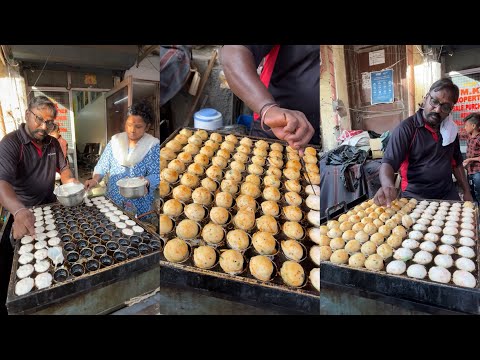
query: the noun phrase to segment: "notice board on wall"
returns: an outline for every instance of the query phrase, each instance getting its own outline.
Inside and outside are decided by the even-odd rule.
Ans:
[[[371,84],[371,104],[390,103],[394,103],[394,92],[393,73],[393,69],[388,69],[386,70],[378,71],[370,73]]]

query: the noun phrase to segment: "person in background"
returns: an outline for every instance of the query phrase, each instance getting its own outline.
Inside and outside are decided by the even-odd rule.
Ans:
[[[476,201],[480,206],[480,112],[472,113],[464,118],[465,130],[468,136],[466,159],[462,162],[467,171],[467,175],[472,195],[474,195]]]
[[[180,91],[187,81],[190,75],[192,45],[160,45],[160,71],[161,75],[160,80],[160,91],[161,95],[160,100],[160,106],[162,106],[170,100]]]
[[[308,143],[319,144],[320,140],[320,95],[319,90],[320,68],[320,45],[224,45],[221,51],[221,61],[227,81],[231,89],[256,115],[252,124],[251,135],[260,137],[275,138],[287,141],[292,148],[299,150],[301,154]],[[260,77],[257,73],[257,68],[265,57],[265,62]]]
[[[394,173],[399,171],[402,179],[401,187],[402,197],[422,199],[461,200],[452,178],[452,172],[464,193],[464,200],[473,201],[463,166],[463,160],[460,150],[459,139],[456,126],[448,117],[459,97],[459,88],[448,78],[442,78],[431,85],[430,89],[425,96],[423,106],[412,116],[402,121],[392,132],[382,162],[379,173],[381,187],[374,197],[375,204],[390,206],[391,202],[397,197],[397,190],[394,184]]]
[[[13,258],[13,249],[11,239],[17,240],[26,235],[35,236],[35,217],[29,208],[35,206],[55,202],[56,198],[53,192],[56,172],[60,173],[62,183],[78,182],[73,175],[62,151],[60,143],[53,137],[48,135],[48,131],[52,129],[57,112],[55,104],[48,98],[44,96],[39,96],[31,99],[25,114],[25,123],[21,124],[19,129],[8,134],[0,141],[0,202],[11,214],[8,219],[0,243],[0,313],[7,314],[5,304]]]
[[[160,181],[160,140],[147,133],[154,120],[154,114],[150,104],[144,101],[133,104],[128,110],[124,132],[114,135],[106,147],[94,169],[92,179],[87,180],[84,185],[87,190],[97,185],[107,173],[109,174],[106,194],[119,206],[123,208],[128,204],[133,204],[138,215],[149,212],[152,208],[154,197],[154,192]],[[116,184],[118,180],[128,177],[143,177],[147,180],[148,194],[141,198],[131,200],[122,197]]]
[[[49,131],[49,135],[57,139],[60,144],[63,153],[65,158],[68,159],[68,144],[66,140],[61,136],[59,129],[59,125],[56,123],[54,123]]]

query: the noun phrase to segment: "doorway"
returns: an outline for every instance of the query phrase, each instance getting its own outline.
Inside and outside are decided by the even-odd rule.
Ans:
[[[132,78],[132,76],[127,76],[123,81],[118,84],[111,90],[105,94],[106,104],[106,115],[107,119],[106,130],[107,139],[110,140],[111,136],[124,131],[124,123],[127,117],[128,108],[133,104],[141,100],[147,100],[152,105],[155,117],[153,124],[150,128],[149,133],[155,137],[160,138],[160,86],[159,82]]]
[[[93,170],[100,156],[106,145],[107,135],[106,131],[105,96],[105,91],[97,91],[78,89],[80,90],[72,90],[72,97],[76,143],[75,151],[77,160],[78,176],[79,181],[83,183],[92,176]]]

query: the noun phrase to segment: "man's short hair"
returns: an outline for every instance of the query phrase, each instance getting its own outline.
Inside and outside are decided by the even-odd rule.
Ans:
[[[459,95],[459,90],[458,86],[454,84],[450,78],[442,78],[431,85],[429,92],[433,91],[432,90],[436,92],[442,90],[448,90],[452,93],[453,97],[453,100],[454,104],[458,101]]]
[[[33,97],[30,101],[28,105],[28,109],[31,110],[34,108],[41,108],[46,106],[47,107],[51,109],[53,113],[53,118],[56,118],[57,114],[57,109],[55,105],[50,99],[45,96],[36,96],[38,97]]]

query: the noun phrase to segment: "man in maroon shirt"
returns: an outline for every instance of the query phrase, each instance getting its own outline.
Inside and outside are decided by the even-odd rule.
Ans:
[[[459,97],[459,89],[449,78],[442,78],[433,84],[424,99],[424,105],[412,116],[404,120],[393,130],[383,158],[379,176],[382,187],[376,193],[374,200],[377,205],[389,205],[397,196],[397,191],[394,185],[394,172],[399,171],[402,179],[401,189],[403,197],[410,197],[418,199],[430,199],[461,200],[452,179],[452,172],[464,193],[464,200],[473,200],[462,163],[463,161],[460,151],[458,134],[453,142],[443,145],[443,139],[440,130],[440,125],[448,116]]]
[[[13,258],[13,249],[10,240],[10,234],[12,229],[14,239],[19,239],[26,235],[35,236],[35,215],[27,208],[56,201],[56,197],[53,193],[56,172],[60,172],[62,183],[79,182],[73,176],[58,141],[46,133],[52,127],[57,111],[54,103],[45,96],[33,97],[29,104],[25,114],[26,122],[20,125],[19,129],[6,135],[0,142],[0,202],[11,214],[8,219],[0,243],[0,314],[6,313],[5,303]]]

